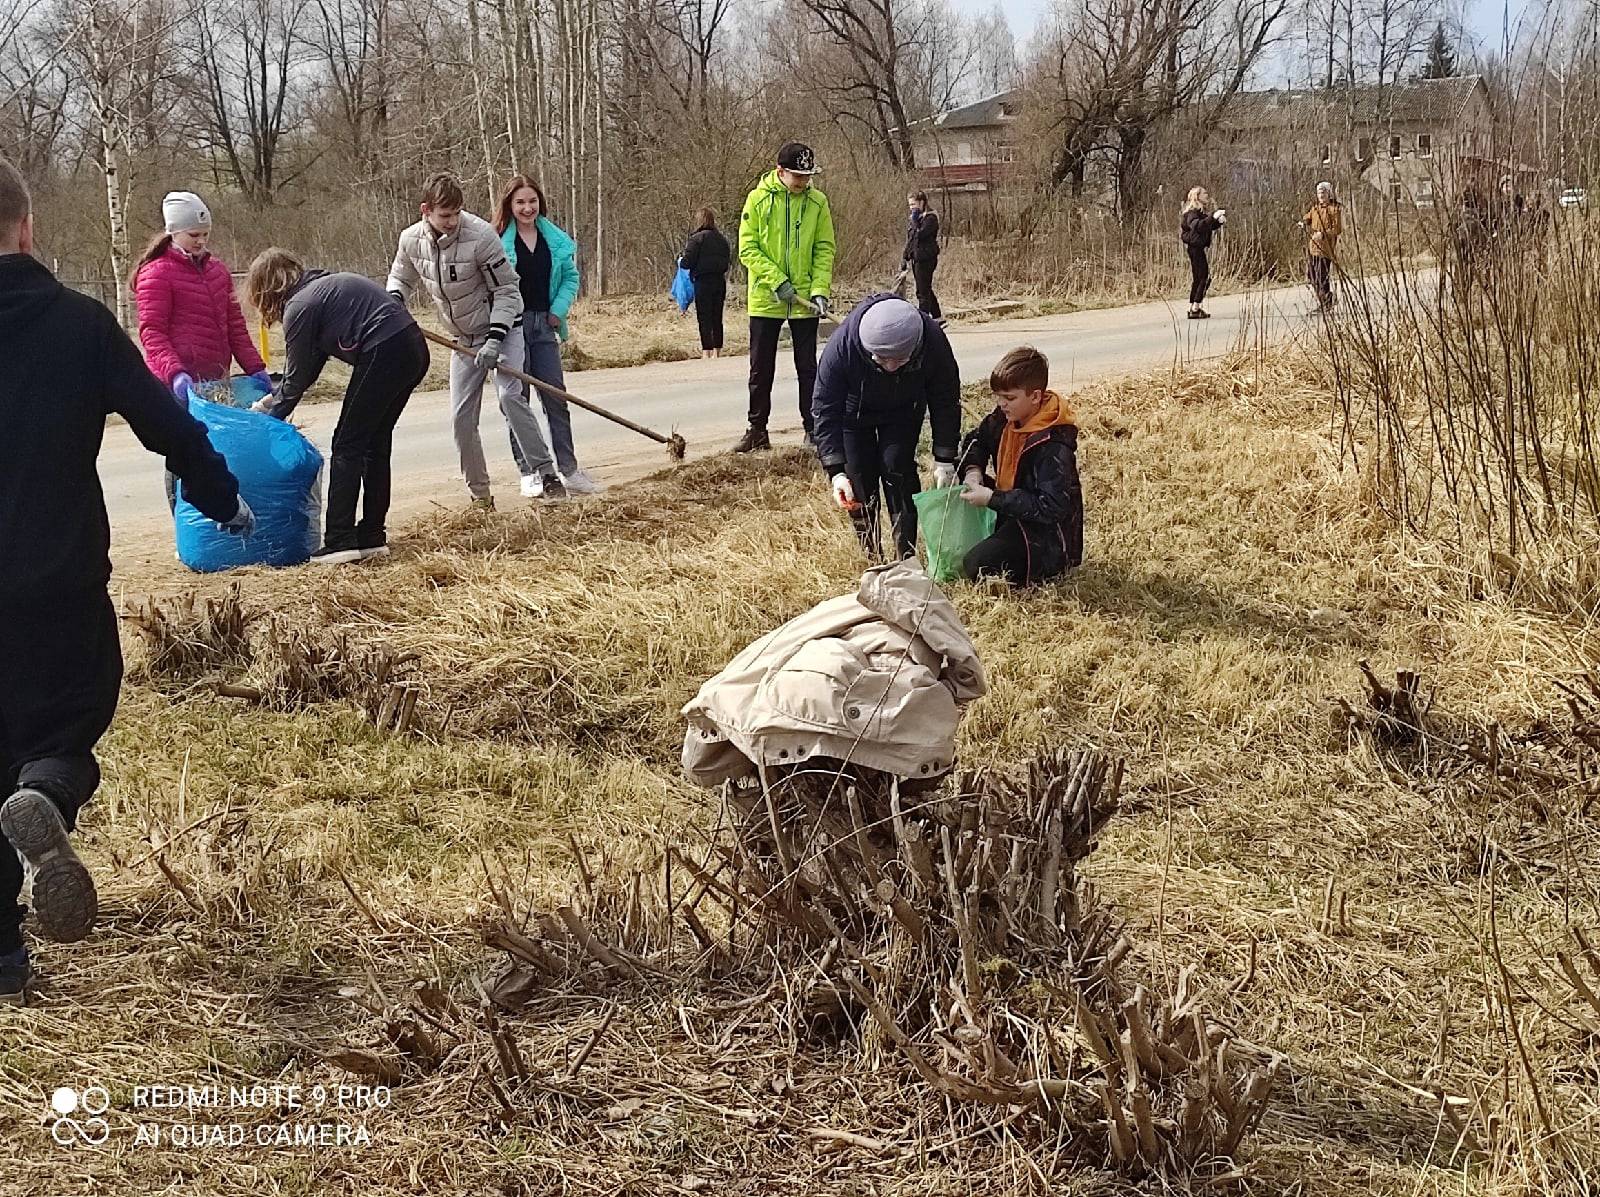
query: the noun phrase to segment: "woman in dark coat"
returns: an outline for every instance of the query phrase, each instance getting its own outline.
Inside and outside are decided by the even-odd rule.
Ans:
[[[1191,267],[1192,280],[1189,298],[1188,319],[1204,319],[1210,316],[1202,307],[1209,286],[1210,278],[1208,255],[1214,233],[1226,224],[1226,212],[1222,208],[1212,211],[1208,191],[1198,186],[1191,189],[1180,218],[1180,238],[1186,249]]]
[[[695,292],[694,301],[702,346],[702,358],[719,358],[725,341],[723,320],[727,277],[731,263],[731,248],[727,238],[717,229],[714,211],[708,207],[697,210],[697,229],[689,237],[681,258],[681,265],[688,270],[693,279]]]

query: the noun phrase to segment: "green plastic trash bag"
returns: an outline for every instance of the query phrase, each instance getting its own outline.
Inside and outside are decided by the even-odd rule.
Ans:
[[[961,500],[962,485],[919,492],[914,498],[921,532],[925,544],[927,571],[934,580],[942,583],[959,579],[964,557],[973,547],[993,533],[996,517],[992,510],[973,506]]]

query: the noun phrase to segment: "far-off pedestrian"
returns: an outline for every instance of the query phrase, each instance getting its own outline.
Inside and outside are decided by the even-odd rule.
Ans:
[[[1332,268],[1336,260],[1336,243],[1342,232],[1342,207],[1335,198],[1332,182],[1324,181],[1317,185],[1316,200],[1300,223],[1300,228],[1308,232],[1308,279],[1320,308],[1326,310],[1333,306],[1334,298],[1331,287]]]
[[[1190,262],[1192,279],[1189,297],[1188,319],[1204,319],[1210,316],[1202,307],[1209,287],[1210,277],[1208,255],[1214,234],[1226,224],[1226,210],[1219,208],[1213,211],[1209,194],[1204,187],[1196,186],[1190,190],[1180,217],[1180,239],[1184,245]]]

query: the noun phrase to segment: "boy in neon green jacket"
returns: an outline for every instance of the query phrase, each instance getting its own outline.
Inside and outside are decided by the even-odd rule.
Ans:
[[[785,320],[789,323],[799,387],[799,409],[809,444],[813,420],[811,406],[816,370],[816,345],[819,320],[830,311],[835,238],[828,198],[810,182],[817,169],[813,150],[794,141],[779,150],[776,170],[764,176],[747,197],[740,218],[739,255],[748,275],[748,311],[750,319],[749,427],[734,449],[737,453],[770,448],[768,426],[779,336]]]

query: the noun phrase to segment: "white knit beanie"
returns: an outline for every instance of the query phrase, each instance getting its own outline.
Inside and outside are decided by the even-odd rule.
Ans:
[[[875,357],[893,360],[905,360],[912,357],[920,345],[923,333],[923,320],[919,310],[907,302],[897,298],[886,298],[875,303],[864,312],[859,323],[859,334],[863,347]]]
[[[164,198],[162,208],[166,234],[173,234],[210,228],[212,223],[209,209],[199,196],[191,192],[171,192]]]

